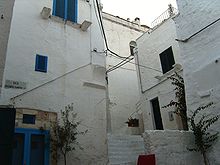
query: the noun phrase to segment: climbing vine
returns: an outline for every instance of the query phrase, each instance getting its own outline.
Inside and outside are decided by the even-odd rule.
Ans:
[[[175,107],[174,113],[181,117],[182,125],[183,123],[183,128],[184,130],[188,130],[187,115],[187,110],[185,94],[185,89],[184,80],[179,74],[175,72],[176,73],[167,78],[169,79],[173,82],[170,83],[175,86],[175,95],[176,99],[175,100],[171,100],[170,103],[165,106],[164,106],[161,108]]]
[[[203,156],[204,164],[207,165],[208,165],[208,161],[207,154],[206,154],[208,150],[214,143],[218,138],[218,136],[219,132],[212,133],[207,130],[212,126],[212,125],[218,121],[219,117],[219,115],[208,115],[204,114],[199,116],[199,112],[206,109],[211,106],[212,106],[213,103],[210,103],[204,106],[201,106],[194,111],[192,115],[189,119],[190,127],[194,134],[195,140],[195,148],[187,149],[190,151],[200,152]]]

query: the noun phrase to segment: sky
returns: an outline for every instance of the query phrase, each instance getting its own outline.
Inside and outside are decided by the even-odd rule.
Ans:
[[[166,10],[168,9],[168,4],[172,4],[177,9],[176,0],[101,0],[101,1],[103,5],[103,11],[125,19],[130,18],[131,21],[135,19],[133,18],[139,17],[141,21],[141,24],[145,24],[146,25],[151,26],[151,22],[157,18],[159,16]]]

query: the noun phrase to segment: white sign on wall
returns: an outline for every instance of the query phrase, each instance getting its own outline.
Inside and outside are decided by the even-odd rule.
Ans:
[[[20,89],[26,89],[27,83],[25,82],[10,80],[6,80],[5,83],[5,88]]]

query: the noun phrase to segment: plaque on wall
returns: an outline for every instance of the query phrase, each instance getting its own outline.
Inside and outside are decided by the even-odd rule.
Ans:
[[[10,80],[6,80],[5,83],[5,87],[6,89],[10,88],[15,89],[26,89],[27,83],[25,82]]]

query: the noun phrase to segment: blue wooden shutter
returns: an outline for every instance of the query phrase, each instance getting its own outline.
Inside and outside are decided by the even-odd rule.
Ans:
[[[35,71],[46,72],[47,72],[47,67],[48,57],[47,56],[37,55],[36,56]]]
[[[55,9],[53,10],[55,10],[54,15],[62,18],[65,18],[65,0],[56,0],[54,1],[55,5]]]
[[[77,0],[66,0],[68,1],[67,4],[67,20],[69,20],[73,22],[77,22]]]

